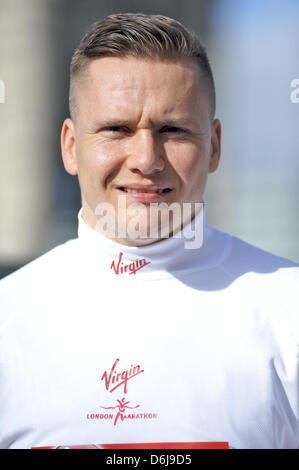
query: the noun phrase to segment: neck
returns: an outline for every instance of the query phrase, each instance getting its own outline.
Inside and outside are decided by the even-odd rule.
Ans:
[[[199,248],[201,244],[203,224],[203,203],[186,203],[184,204],[174,203],[170,205],[150,205],[148,208],[141,204],[141,207],[134,205],[133,214],[130,208],[125,207],[115,212],[112,206],[106,203],[97,206],[96,210],[92,211],[90,207],[83,203],[81,215],[85,223],[91,228],[100,234],[115,242],[128,247],[140,247],[154,244],[173,237],[181,238],[194,239],[194,248]],[[191,226],[194,219],[197,221]],[[188,247],[193,247],[189,242]]]
[[[103,276],[121,280],[129,280],[162,279],[187,274],[196,270],[202,270],[209,269],[217,264],[224,251],[223,245],[214,229],[203,223],[203,210],[180,232],[175,234],[171,237],[146,246],[126,246],[108,238],[90,227],[82,218],[82,211],[79,212],[79,225],[78,234],[82,255],[87,269],[93,273],[95,280]]]

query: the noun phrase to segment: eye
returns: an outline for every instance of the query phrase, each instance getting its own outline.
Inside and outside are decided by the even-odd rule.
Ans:
[[[186,131],[185,129],[175,126],[163,126],[165,127],[161,128],[161,132],[165,133],[185,133]]]
[[[123,132],[126,130],[123,127],[119,126],[110,126],[104,129],[103,130],[103,131],[108,132]]]
[[[108,126],[101,129],[101,133],[104,138],[107,138],[113,140],[118,139],[116,140],[121,139],[128,136],[130,132],[130,130],[124,126],[120,125],[111,125],[113,126]]]

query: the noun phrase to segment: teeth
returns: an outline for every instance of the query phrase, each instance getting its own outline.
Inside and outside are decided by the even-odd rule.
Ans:
[[[130,193],[156,193],[160,194],[164,191],[161,189],[156,190],[150,191],[152,190],[138,189],[124,188],[124,191]]]

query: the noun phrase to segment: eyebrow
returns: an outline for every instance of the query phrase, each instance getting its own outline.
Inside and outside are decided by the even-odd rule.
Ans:
[[[169,126],[186,127],[193,127],[195,123],[193,123],[190,119],[182,118],[171,118],[167,119],[167,118],[165,119],[159,123],[160,126],[165,125]]]
[[[110,119],[104,119],[103,121],[99,121],[91,125],[93,130],[98,130],[102,128],[109,127],[119,126],[120,127],[131,127],[136,125],[132,121],[125,119],[112,118]],[[197,124],[188,119],[182,118],[166,118],[156,123],[157,127],[167,126],[188,127],[193,127]]]
[[[116,119],[111,118],[113,119],[107,119],[95,123],[95,127],[99,128],[113,126],[131,126],[132,124],[132,122],[128,120],[124,119],[114,118]]]

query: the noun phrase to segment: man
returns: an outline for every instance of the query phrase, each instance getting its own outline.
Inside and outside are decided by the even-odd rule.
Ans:
[[[295,264],[260,250],[204,224],[202,202],[208,174],[217,170],[220,154],[220,122],[215,118],[215,92],[212,74],[205,51],[197,38],[176,21],[162,16],[135,14],[116,14],[95,24],[82,40],[73,57],[71,67],[70,106],[71,118],[64,121],[61,136],[63,162],[68,173],[78,175],[82,197],[82,209],[79,214],[79,237],[58,247],[1,281],[1,377],[0,446],[15,448],[131,444],[191,447],[203,442],[218,442],[236,448],[297,448],[299,443],[298,414],[298,295],[299,270]]]

